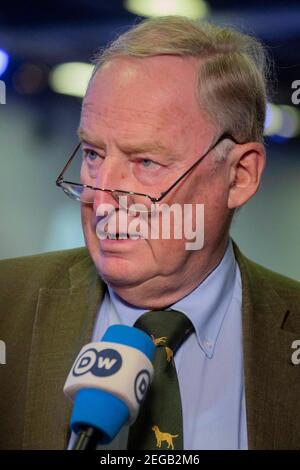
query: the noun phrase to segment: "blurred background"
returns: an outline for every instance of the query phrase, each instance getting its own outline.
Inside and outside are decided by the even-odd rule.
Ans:
[[[82,98],[91,69],[90,61],[95,52],[141,18],[154,15],[177,14],[203,18],[223,26],[234,26],[243,31],[257,36],[266,46],[275,63],[277,80],[273,84],[274,91],[269,104],[265,130],[268,161],[260,192],[238,213],[232,228],[232,235],[246,256],[272,269],[300,280],[300,52],[300,1],[260,0],[245,1],[237,0],[130,0],[69,0],[45,1],[2,2],[0,12],[0,125],[1,151],[0,191],[0,258],[14,257],[83,245],[79,205],[66,197],[55,185],[57,175],[77,142],[76,131],[78,125]]]

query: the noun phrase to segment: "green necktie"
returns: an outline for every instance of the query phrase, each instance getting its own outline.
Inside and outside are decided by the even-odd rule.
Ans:
[[[137,419],[129,429],[129,433],[127,449],[157,450],[157,448],[183,450],[183,429],[181,399],[177,375],[173,357],[180,346],[193,330],[193,326],[189,319],[181,312],[173,310],[154,311],[144,313],[136,322],[134,326],[142,330],[151,336],[156,346],[156,351],[154,361],[154,378],[142,405]]]

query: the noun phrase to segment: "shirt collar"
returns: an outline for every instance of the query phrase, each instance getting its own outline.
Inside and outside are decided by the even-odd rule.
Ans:
[[[181,311],[186,314],[193,324],[198,342],[201,348],[208,357],[212,358],[219,333],[226,314],[229,309],[233,295],[234,289],[237,266],[234,254],[231,240],[229,240],[225,253],[221,261],[209,275],[190,293],[172,305],[170,308]],[[136,307],[128,303],[122,299],[108,286],[110,297],[112,307],[119,322],[126,325],[133,326],[136,321],[141,315],[150,310]]]
[[[172,308],[181,311],[187,315],[193,324],[199,345],[210,359],[213,357],[215,347],[221,328],[224,319],[230,307],[234,291],[237,265],[234,254],[231,240],[229,240],[225,253],[221,261],[215,268],[190,294],[173,304]]]

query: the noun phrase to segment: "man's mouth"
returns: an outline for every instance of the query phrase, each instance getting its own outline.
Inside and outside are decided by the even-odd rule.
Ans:
[[[110,239],[114,239],[121,240],[125,239],[125,240],[130,238],[130,235],[126,233],[111,233],[106,236]]]
[[[140,234],[118,233],[120,232],[112,233],[104,231],[99,231],[101,232],[97,232],[97,234],[98,238],[102,239],[119,240],[126,240],[130,239],[135,240],[141,238],[142,238]]]
[[[95,221],[95,230],[97,237],[101,240],[114,240],[118,241],[129,240],[134,241],[136,240],[148,238],[148,230],[147,232],[148,225],[145,226],[139,222],[137,225],[134,220],[123,221],[111,219],[107,217],[103,218],[99,218],[97,217]]]
[[[131,238],[129,236],[129,234],[121,233],[117,233],[115,234],[111,234],[111,237],[116,239],[118,240]]]

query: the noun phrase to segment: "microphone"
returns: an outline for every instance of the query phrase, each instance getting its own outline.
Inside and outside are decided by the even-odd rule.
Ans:
[[[153,377],[153,367],[152,363],[155,351],[155,346],[150,336],[137,328],[123,325],[113,325],[108,328],[100,342],[92,342],[82,348],[72,367],[65,384],[64,389],[65,395],[74,401],[70,425],[73,432],[77,433],[77,438],[72,450],[82,450],[95,449],[98,444],[109,444],[125,424],[131,425],[136,420],[141,404],[144,400],[148,389]]]

